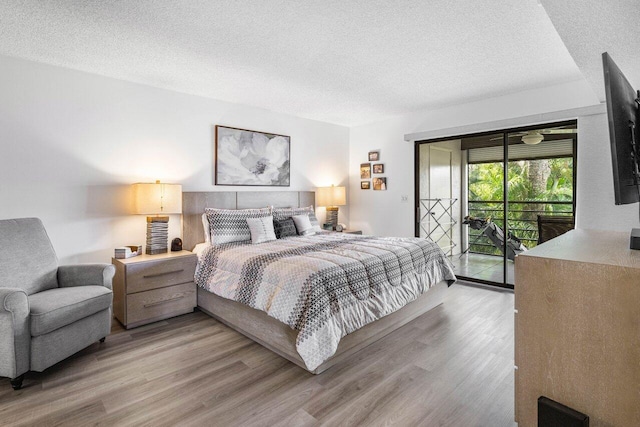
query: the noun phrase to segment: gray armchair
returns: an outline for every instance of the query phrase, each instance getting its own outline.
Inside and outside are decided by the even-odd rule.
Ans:
[[[70,266],[58,266],[57,258],[42,222],[36,218],[0,220],[0,376],[9,377],[14,390],[21,388],[25,373],[29,371],[42,371],[97,341],[103,341],[110,332],[112,295],[111,285],[115,270],[110,264],[94,264]]]

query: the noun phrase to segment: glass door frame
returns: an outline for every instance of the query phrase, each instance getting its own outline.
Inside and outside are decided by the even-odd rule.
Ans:
[[[508,218],[508,201],[509,141],[509,134],[527,131],[539,130],[557,127],[575,125],[577,130],[578,121],[576,117],[575,119],[509,128],[490,131],[456,135],[431,139],[414,141],[414,194],[415,206],[414,215],[415,237],[420,237],[420,149],[421,145],[467,138],[502,134],[503,154],[503,200],[504,236],[508,236],[509,231]],[[469,277],[459,276],[463,280],[510,289],[514,289],[514,285],[507,283],[508,276],[507,251],[507,240],[505,237],[503,244],[503,283]],[[576,212],[577,162],[577,145],[578,135],[577,131],[573,140],[573,185],[572,206],[574,217]],[[467,172],[466,189],[468,193],[469,184]]]

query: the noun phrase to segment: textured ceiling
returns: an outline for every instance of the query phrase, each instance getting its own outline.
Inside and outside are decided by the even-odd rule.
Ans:
[[[543,9],[535,0],[394,1],[384,0],[336,0],[314,1],[273,0],[136,0],[55,0],[0,1],[0,54],[57,65],[192,94],[239,103],[343,125],[355,125],[393,115],[460,103],[584,78]]]
[[[605,100],[604,89],[604,82],[601,53],[608,52],[635,89],[640,89],[640,0],[614,0],[610,1],[596,0],[541,0],[559,34],[585,77],[597,94],[601,101]]]

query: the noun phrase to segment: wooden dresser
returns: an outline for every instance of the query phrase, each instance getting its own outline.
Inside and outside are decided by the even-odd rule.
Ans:
[[[126,259],[112,259],[112,263],[116,268],[116,273],[113,280],[114,301],[113,306],[114,315],[127,329],[193,311],[197,303],[196,286],[193,280],[198,256],[188,251],[182,251],[155,255],[142,255]]]
[[[537,398],[543,395],[590,416],[590,427],[607,426],[640,426],[640,251],[629,250],[629,233],[582,230],[574,230],[518,256],[515,262],[515,417],[520,427],[537,426]]]

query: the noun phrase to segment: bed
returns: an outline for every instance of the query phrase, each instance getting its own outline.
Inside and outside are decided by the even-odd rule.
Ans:
[[[450,265],[436,244],[423,239],[384,238],[324,232],[315,235],[290,237],[256,245],[244,241],[204,247],[200,252],[196,280],[198,287],[198,305],[200,309],[234,329],[314,374],[320,373],[354,353],[440,304],[447,286],[456,280]],[[315,205],[314,192],[207,192],[209,193],[183,193],[183,232],[185,248],[190,250],[203,240],[202,214],[206,208],[241,209],[258,208],[270,205],[276,207],[299,207]]]

